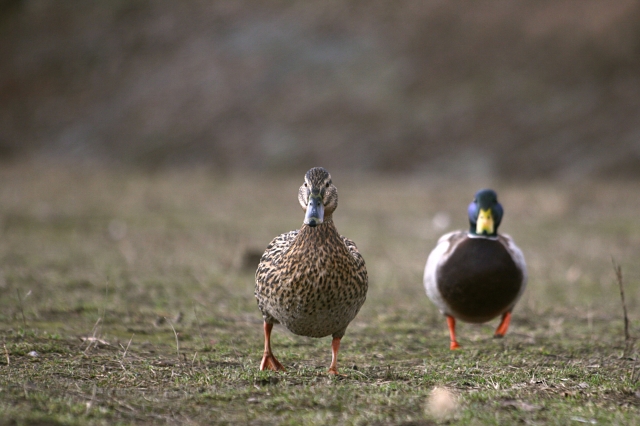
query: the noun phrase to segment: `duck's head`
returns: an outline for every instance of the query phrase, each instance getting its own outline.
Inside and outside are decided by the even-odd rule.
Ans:
[[[482,189],[475,194],[475,198],[468,207],[468,213],[470,225],[470,233],[475,235],[490,236],[497,236],[497,231],[503,215],[503,209],[501,205],[498,201],[496,192],[490,189]]]
[[[304,220],[304,224],[314,227],[329,219],[336,208],[338,203],[338,196],[336,187],[332,183],[331,175],[323,167],[316,167],[311,169],[305,174],[304,183],[299,189],[298,198],[301,206],[306,211]]]

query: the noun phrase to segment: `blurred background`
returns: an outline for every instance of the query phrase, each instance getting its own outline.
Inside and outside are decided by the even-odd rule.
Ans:
[[[200,164],[218,172],[303,173],[311,166],[322,165],[330,170],[456,175],[464,178],[563,179],[640,177],[640,3],[635,0],[549,0],[453,1],[431,0],[375,1],[172,1],[116,0],[93,2],[66,0],[0,0],[0,158],[7,163],[32,158],[53,158],[127,165],[151,169]]]
[[[72,355],[89,370],[71,377],[67,357],[90,347],[77,337],[98,337],[111,343],[109,367],[121,371],[120,347],[143,360],[201,351],[207,365],[227,371],[256,371],[263,348],[262,319],[253,296],[256,267],[267,244],[277,235],[301,227],[303,211],[296,198],[305,172],[315,165],[330,171],[341,198],[335,218],[340,233],[355,241],[367,262],[369,289],[364,307],[350,327],[344,343],[344,365],[387,366],[396,359],[421,358],[447,349],[447,325],[433,304],[429,303],[421,283],[428,254],[444,232],[468,227],[466,208],[479,187],[495,188],[506,212],[499,231],[512,235],[527,259],[529,285],[515,312],[508,338],[498,344],[491,337],[496,321],[480,326],[458,324],[461,344],[478,350],[534,347],[537,355],[567,349],[556,361],[582,358],[588,368],[594,365],[622,365],[604,358],[595,360],[591,346],[596,341],[618,359],[624,336],[619,282],[624,282],[632,337],[640,336],[640,0],[0,0],[0,338],[7,342],[0,360],[22,358],[30,366],[19,383],[39,380],[31,376],[32,360],[24,358],[32,349],[42,354],[42,360],[64,360],[62,373],[45,373],[46,380],[29,388],[35,402],[26,406],[23,385],[8,384],[21,413],[38,412],[45,399],[30,389],[49,390],[56,379],[62,402],[76,379],[84,395],[92,395],[87,378],[104,374],[103,362]],[[275,343],[288,352],[287,361],[320,367],[328,359],[326,339],[315,341],[279,331]],[[160,413],[184,399],[157,398]],[[147,385],[129,390],[147,406]],[[148,388],[164,396],[167,388],[154,380]],[[624,280],[617,281],[612,261],[621,266]],[[601,395],[613,396],[605,382],[598,382]],[[579,388],[591,405],[592,390]],[[72,406],[84,411],[87,398]],[[625,405],[634,391],[624,390]]]

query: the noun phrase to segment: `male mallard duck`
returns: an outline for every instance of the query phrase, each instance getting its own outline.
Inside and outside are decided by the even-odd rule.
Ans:
[[[523,254],[510,237],[497,232],[503,215],[503,209],[497,198],[496,191],[484,189],[477,192],[473,201],[468,208],[470,227],[468,232],[462,230],[449,233],[442,236],[428,258],[424,275],[424,285],[428,296],[446,317],[451,338],[450,349],[456,349],[460,347],[456,340],[455,331],[455,318],[472,323],[484,323],[502,314],[500,323],[493,336],[501,339],[506,333],[510,322],[512,310],[525,289],[527,278],[526,266]]]
[[[285,370],[273,354],[270,345],[270,335],[274,323],[280,323],[292,332],[299,335],[318,338],[332,335],[332,358],[329,373],[338,375],[337,358],[340,342],[349,324],[355,317],[365,300],[368,286],[368,279],[365,263],[354,242],[340,235],[333,222],[332,216],[338,204],[337,188],[333,185],[330,174],[323,168],[317,167],[308,171],[298,192],[298,201],[306,212],[301,229],[283,234],[272,240],[262,257],[256,273],[255,296],[264,319],[265,347],[260,369]]]

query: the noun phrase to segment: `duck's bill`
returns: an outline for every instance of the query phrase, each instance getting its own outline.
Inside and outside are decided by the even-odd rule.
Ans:
[[[476,233],[479,235],[490,235],[494,233],[494,222],[492,214],[491,209],[483,210],[485,209],[480,209],[477,221],[476,228]]]
[[[304,223],[312,227],[316,226],[323,223],[324,215],[324,205],[322,199],[319,195],[310,195],[307,207],[305,216]]]

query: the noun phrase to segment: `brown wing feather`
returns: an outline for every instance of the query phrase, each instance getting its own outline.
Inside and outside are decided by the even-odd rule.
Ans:
[[[280,235],[276,237],[270,242],[262,256],[255,276],[256,284],[254,294],[258,302],[258,306],[262,313],[265,321],[274,323],[278,322],[268,314],[265,304],[266,298],[270,297],[274,286],[279,282],[280,270],[278,267],[283,256],[291,246],[300,230],[295,230]]]
[[[365,287],[364,291],[365,295],[367,290],[368,284],[368,277],[364,259],[360,253],[354,241],[351,240],[343,236],[341,237],[355,261],[355,265],[356,267],[354,272],[360,277],[361,282],[365,283]]]

